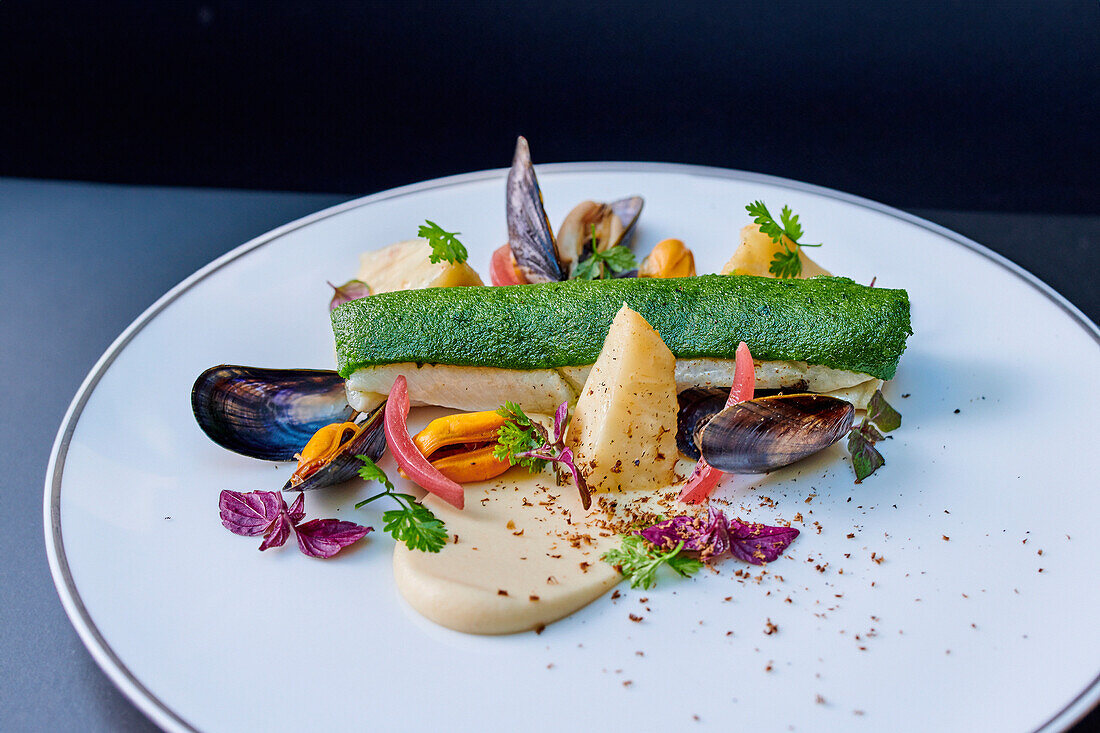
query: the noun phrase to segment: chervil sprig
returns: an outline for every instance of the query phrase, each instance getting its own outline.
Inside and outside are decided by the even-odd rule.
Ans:
[[[377,499],[387,496],[392,498],[400,508],[386,511],[381,515],[384,525],[383,529],[398,541],[403,542],[409,549],[437,553],[446,545],[449,536],[444,524],[428,508],[417,502],[413,496],[395,491],[395,487],[382,470],[368,457],[364,455],[356,456],[364,464],[359,470],[360,477],[367,481],[378,481],[387,489],[356,504],[357,509]]]
[[[621,535],[621,547],[604,553],[601,559],[618,568],[633,588],[651,589],[656,583],[658,570],[663,564],[681,576],[688,577],[703,567],[702,562],[681,553],[685,544],[682,540],[671,550],[659,550],[638,534]]]
[[[619,273],[626,272],[637,267],[636,258],[630,249],[622,245],[618,245],[601,252],[596,250],[596,226],[592,225],[591,241],[593,249],[591,255],[576,266],[573,278],[586,280],[603,279],[610,276],[610,272]]]
[[[798,217],[786,204],[781,211],[780,221],[776,222],[764,203],[758,200],[746,205],[746,210],[763,233],[767,235],[774,242],[781,245],[782,250],[776,253],[769,266],[769,272],[780,278],[794,278],[801,274],[802,264],[798,250],[802,247],[816,247],[822,244],[799,243],[803,231]],[[794,245],[792,249],[788,242]]]
[[[418,230],[418,236],[427,239],[432,249],[429,259],[433,264],[444,260],[452,264],[465,262],[468,256],[468,252],[464,246],[456,237],[461,232],[447,232],[434,222],[426,219],[425,224],[420,226]]]

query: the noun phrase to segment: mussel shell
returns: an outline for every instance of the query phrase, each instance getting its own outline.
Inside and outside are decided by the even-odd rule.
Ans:
[[[527,141],[521,135],[517,141],[513,162],[507,179],[506,190],[506,217],[509,235],[509,244],[516,262],[516,266],[528,283],[560,281],[564,279],[564,269],[558,257],[550,224],[544,208],[542,196],[535,174]]]
[[[632,196],[612,202],[608,205],[616,216],[617,215],[623,224],[624,229],[618,240],[612,246],[619,245],[631,247],[638,220],[644,205],[644,199],[640,196]]]
[[[678,393],[679,407],[676,438],[679,450],[684,454],[696,460],[700,459],[700,452],[695,443],[695,435],[701,427],[724,408],[729,394],[729,388],[691,388]]]
[[[315,432],[325,425],[349,420],[354,412],[347,402],[344,381],[336,372],[324,370],[294,369],[274,369],[229,365],[219,365],[206,370],[195,380],[191,397],[193,411],[200,428],[218,445],[246,456],[271,461],[291,461]]]
[[[382,457],[387,445],[384,430],[384,415],[385,401],[365,420],[358,423],[360,430],[353,439],[343,446],[335,457],[299,484],[293,486],[288,479],[283,491],[303,491],[319,489],[342,483],[358,476],[359,470],[364,464],[356,457],[363,454],[376,461]]]
[[[555,248],[565,276],[572,277],[578,264],[591,256],[594,248],[601,252],[616,246],[630,246],[636,226],[644,201],[639,195],[606,204],[586,200],[573,208],[562,223],[555,241]],[[614,273],[614,277],[637,276],[637,270],[627,272]],[[595,226],[596,240],[594,244],[592,232]]]
[[[851,428],[854,415],[853,404],[837,398],[813,394],[793,394],[765,397],[739,403],[720,411],[697,431],[696,438],[702,457],[715,468],[732,473],[762,473],[788,465],[828,447],[842,438]]]

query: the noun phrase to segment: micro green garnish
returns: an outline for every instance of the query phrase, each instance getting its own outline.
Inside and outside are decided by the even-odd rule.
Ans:
[[[618,245],[601,252],[596,250],[596,228],[593,223],[591,232],[592,253],[589,257],[578,264],[573,276],[576,279],[592,280],[610,277],[608,270],[615,273],[627,272],[637,267],[636,259],[633,252],[626,246]]]
[[[664,564],[681,576],[689,577],[703,567],[703,562],[681,553],[685,544],[681,540],[674,548],[667,550],[656,548],[639,534],[621,535],[621,547],[604,553],[601,559],[618,568],[633,588],[650,589],[657,583],[657,570]]]
[[[541,471],[548,461],[524,454],[543,448],[549,441],[546,429],[538,423],[531,420],[517,404],[509,401],[496,412],[508,421],[498,429],[497,444],[494,448],[494,457],[501,461],[507,461],[512,465],[519,465],[534,473]]]
[[[892,431],[901,426],[901,415],[891,406],[886,401],[880,390],[876,390],[869,401],[866,415],[857,427],[852,428],[848,436],[847,447],[852,458],[852,462],[856,477],[855,483],[860,483],[885,463],[884,458],[874,445],[885,438],[883,433]]]
[[[780,217],[780,223],[776,222],[763,202],[759,200],[746,205],[746,211],[752,216],[762,232],[774,242],[782,246],[782,251],[776,253],[769,267],[769,272],[780,278],[795,278],[801,274],[802,264],[798,251],[800,247],[819,247],[820,243],[815,244],[801,243],[797,241],[802,237],[803,232],[798,215],[794,214],[788,206],[784,205]],[[793,249],[788,245],[788,241],[794,245]]]
[[[390,497],[399,505],[398,509],[385,511],[381,516],[384,523],[383,530],[390,534],[395,540],[403,542],[409,549],[435,553],[439,552],[447,543],[449,536],[444,524],[428,508],[417,502],[414,496],[396,492],[394,486],[383,471],[367,456],[358,454],[357,458],[364,464],[359,470],[360,477],[367,481],[378,481],[387,489],[356,504],[357,509],[384,496]]]
[[[444,230],[436,223],[425,219],[425,225],[419,225],[418,236],[427,239],[432,249],[429,259],[430,263],[437,263],[444,260],[452,264],[465,262],[468,256],[468,252],[464,246],[456,237],[461,232],[448,232]]]
[[[564,443],[568,414],[568,402],[561,403],[556,411],[553,424],[554,432],[552,441],[546,428],[526,415],[520,406],[510,401],[496,412],[507,420],[498,430],[498,438],[493,455],[498,460],[525,467],[532,473],[540,472],[548,462],[564,464],[570,471],[580,494],[583,509],[588,509],[591,504],[591,496],[585,480],[574,462],[572,449]]]

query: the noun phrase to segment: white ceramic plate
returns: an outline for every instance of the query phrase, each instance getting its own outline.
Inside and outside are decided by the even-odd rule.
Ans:
[[[110,347],[74,398],[53,450],[45,492],[46,537],[53,574],[68,615],[100,666],[141,709],[169,730],[646,730],[1056,730],[1070,726],[1100,698],[1100,586],[1097,581],[1099,494],[1091,455],[1100,400],[1089,384],[1100,369],[1097,328],[1048,287],[983,247],[927,222],[858,198],[781,179],[708,168],[646,164],[582,164],[538,168],[550,218],[556,225],[576,202],[639,193],[647,198],[636,246],[643,253],[663,237],[678,236],[694,248],[700,272],[716,271],[731,252],[751,199],[795,208],[811,240],[826,243],[813,256],[833,272],[910,291],[915,333],[887,395],[904,415],[904,427],[882,446],[888,465],[858,486],[842,448],[771,476],[728,480],[723,491],[755,521],[803,518],[803,534],[760,584],[733,576],[745,566],[731,560],[691,581],[664,580],[656,590],[602,599],[537,636],[469,637],[434,626],[406,607],[391,582],[391,540],[380,532],[331,562],[308,559],[291,546],[260,554],[257,540],[232,536],[218,521],[219,490],[276,489],[292,469],[226,453],[202,436],[191,415],[188,393],[196,374],[217,363],[331,368],[334,360],[327,318],[328,287],[354,276],[359,252],[410,237],[426,217],[462,232],[474,266],[485,274],[491,250],[505,241],[503,170],[465,175],[382,193],[321,212],[252,241],[206,267],[161,298]],[[352,486],[306,496],[309,517],[337,516],[380,526],[376,514],[351,508],[365,487]]]

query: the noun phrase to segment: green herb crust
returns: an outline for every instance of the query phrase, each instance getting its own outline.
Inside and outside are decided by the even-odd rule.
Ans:
[[[706,275],[679,279],[630,278],[494,287],[433,288],[382,293],[344,303],[331,312],[340,375],[346,378],[361,367],[406,362],[530,370],[594,364],[615,314],[625,302],[651,323],[677,358],[734,358],[738,341],[745,341],[758,361],[798,361],[867,374],[882,379],[892,379],[911,330],[908,295],[904,290],[866,287],[846,278],[778,279],[750,276]]]

